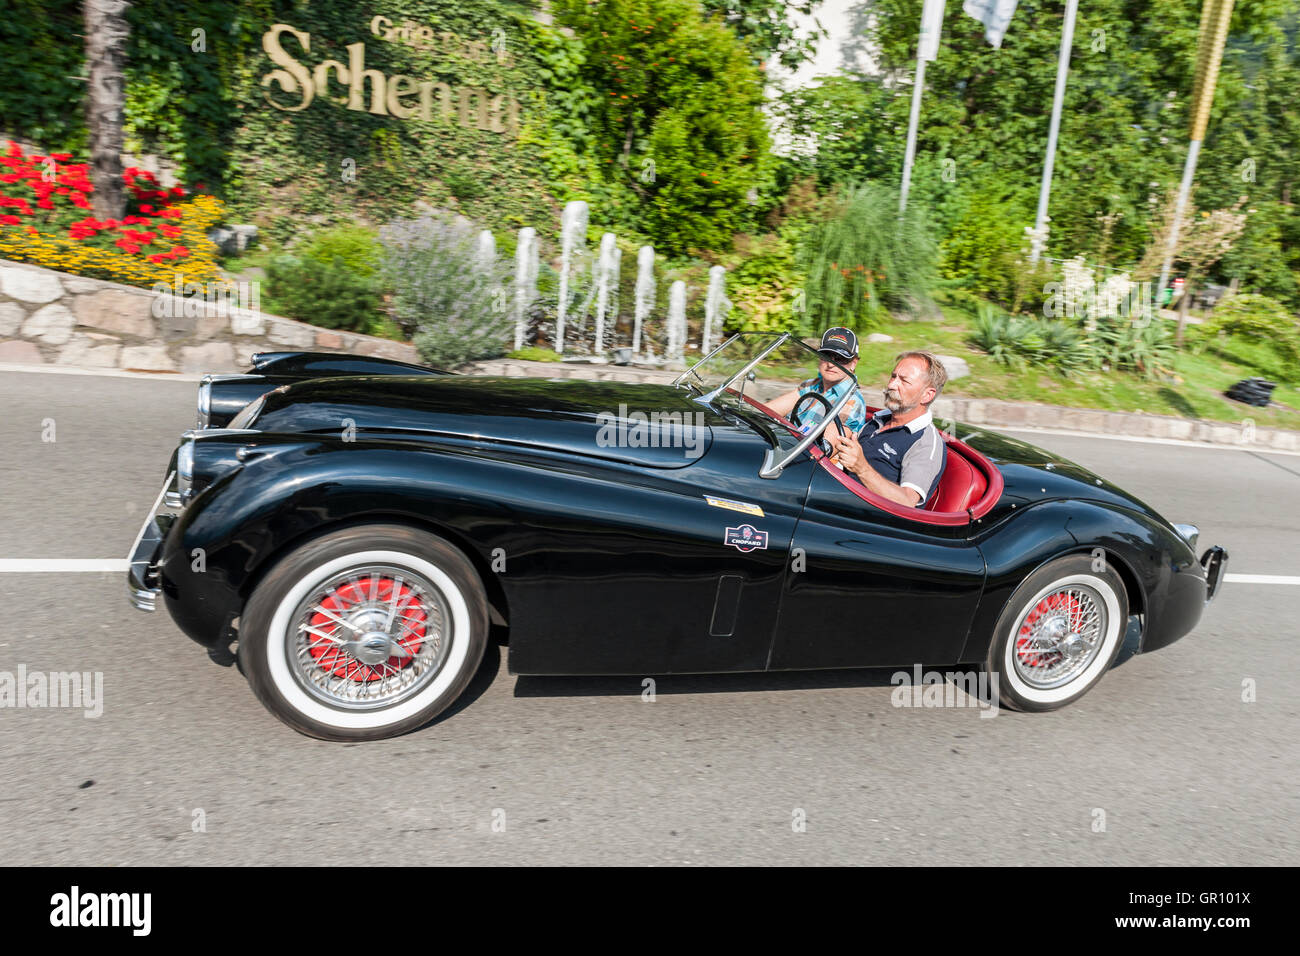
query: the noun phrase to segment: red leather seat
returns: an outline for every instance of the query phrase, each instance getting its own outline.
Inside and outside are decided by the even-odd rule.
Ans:
[[[981,471],[973,465],[952,445],[948,444],[946,450],[946,462],[937,491],[924,510],[940,512],[958,512],[966,510],[979,500],[987,489],[987,481]]]

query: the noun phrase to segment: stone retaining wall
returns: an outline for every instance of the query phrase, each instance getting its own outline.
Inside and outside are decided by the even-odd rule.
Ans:
[[[416,350],[409,344],[347,332],[328,330],[277,316],[174,296],[101,280],[90,279],[0,259],[0,362],[47,364],[146,371],[199,373],[247,370],[254,352],[288,349],[336,351],[417,362]]]

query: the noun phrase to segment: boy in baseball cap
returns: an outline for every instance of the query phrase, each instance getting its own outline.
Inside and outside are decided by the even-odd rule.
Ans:
[[[788,416],[802,396],[810,392],[821,395],[831,406],[835,405],[847,389],[852,389],[852,395],[839,415],[849,434],[856,435],[865,425],[867,417],[867,405],[861,393],[845,370],[854,371],[858,361],[858,339],[853,331],[844,327],[831,327],[824,332],[818,351],[821,358],[818,376],[801,382],[796,390],[792,390],[768,402],[768,406],[782,416]],[[820,402],[807,401],[800,406],[800,421],[806,427],[820,423],[827,410]]]

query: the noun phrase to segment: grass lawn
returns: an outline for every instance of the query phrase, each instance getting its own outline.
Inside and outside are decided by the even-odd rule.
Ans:
[[[893,343],[869,343],[861,336],[858,377],[868,401],[874,401],[887,379],[897,352],[914,347],[966,359],[972,374],[949,384],[944,393],[953,396],[978,397],[1237,422],[1250,417],[1257,427],[1300,429],[1300,388],[1260,369],[1271,367],[1265,352],[1236,345],[1231,350],[1215,345],[1197,354],[1186,348],[1174,359],[1175,380],[1149,380],[1127,372],[1092,373],[1066,378],[1048,369],[1013,369],[1000,364],[966,342],[971,317],[960,309],[945,307],[943,320],[887,320],[874,330],[893,336]],[[1279,383],[1271,397],[1287,408],[1257,408],[1228,399],[1222,393],[1234,382],[1257,375]]]

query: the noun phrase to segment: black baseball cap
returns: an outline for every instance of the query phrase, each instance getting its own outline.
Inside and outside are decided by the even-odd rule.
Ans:
[[[826,330],[821,340],[819,351],[832,353],[848,361],[858,356],[858,342],[856,334],[850,329],[843,327],[833,327]]]

